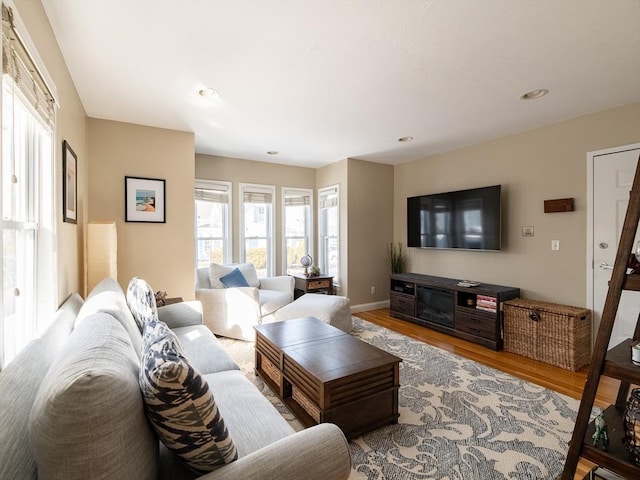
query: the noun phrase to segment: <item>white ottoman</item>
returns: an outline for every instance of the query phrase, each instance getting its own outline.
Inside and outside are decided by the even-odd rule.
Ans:
[[[308,293],[303,295],[291,303],[277,310],[275,314],[275,320],[280,321],[309,316],[315,317],[346,332],[351,332],[352,326],[349,298],[342,296]]]

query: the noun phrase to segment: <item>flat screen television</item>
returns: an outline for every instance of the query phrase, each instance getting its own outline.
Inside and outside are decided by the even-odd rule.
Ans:
[[[407,247],[415,247],[441,249],[456,249],[497,251],[501,249],[501,185],[411,197],[407,198]]]

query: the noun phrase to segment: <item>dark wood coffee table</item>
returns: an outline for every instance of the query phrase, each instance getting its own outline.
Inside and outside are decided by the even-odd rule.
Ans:
[[[256,371],[277,394],[305,427],[325,422],[337,424],[349,439],[387,424],[397,423],[398,413],[399,364],[402,360],[313,317],[289,320],[255,326],[256,334],[255,359]]]

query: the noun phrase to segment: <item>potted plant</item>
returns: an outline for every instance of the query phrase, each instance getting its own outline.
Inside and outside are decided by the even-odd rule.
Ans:
[[[392,274],[397,273],[403,273],[405,269],[407,261],[407,256],[403,250],[402,243],[398,243],[397,247],[393,242],[387,245],[387,257],[390,267]]]

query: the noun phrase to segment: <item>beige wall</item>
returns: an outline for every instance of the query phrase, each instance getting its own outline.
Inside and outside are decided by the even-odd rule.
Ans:
[[[116,221],[118,240],[118,280],[124,289],[133,276],[144,278],[156,290],[166,291],[169,297],[182,297],[186,300],[194,298],[194,137],[192,133],[169,130],[90,118],[88,122],[89,127],[90,165],[89,186],[89,221]],[[125,223],[124,176],[166,179],[166,223]]]
[[[285,165],[253,161],[240,159],[197,154],[195,162],[195,179],[226,181],[232,183],[232,219],[234,227],[239,225],[239,183],[246,183],[270,185],[276,186],[276,242],[276,275],[283,275],[283,246],[282,241],[283,235],[282,214],[282,187],[315,188],[315,170],[310,168],[286,166]],[[239,262],[239,239],[234,229],[232,239],[232,262]],[[310,254],[315,257],[314,252]]]
[[[59,306],[70,293],[84,291],[83,274],[83,240],[84,224],[87,217],[86,198],[88,175],[88,157],[86,115],[54,36],[41,3],[27,0],[14,0],[17,12],[26,27],[46,70],[54,83],[59,107],[57,111],[57,123],[55,143],[55,174],[56,196],[55,200],[57,255],[58,272],[57,277],[57,298]],[[78,159],[78,225],[62,222],[62,144],[63,140],[67,140],[77,155]]]
[[[586,152],[640,142],[640,103],[590,115],[516,135],[397,166],[395,172],[394,239],[406,243],[406,200],[408,196],[499,184],[503,184],[503,250],[498,253],[465,251],[409,249],[410,271],[448,277],[519,287],[523,296],[553,302],[582,306],[586,305]],[[575,212],[544,214],[542,208],[544,199],[575,198]],[[521,226],[535,226],[535,236],[531,238],[521,236]],[[551,251],[550,244],[552,239],[560,240],[560,252]]]
[[[346,238],[348,242],[348,270],[349,274],[348,291],[352,305],[360,305],[383,301],[389,298],[389,278],[390,268],[386,260],[386,248],[393,238],[393,166],[357,160],[348,159],[348,188],[346,193],[348,200],[348,228]],[[371,287],[375,287],[375,294],[371,294]]]

